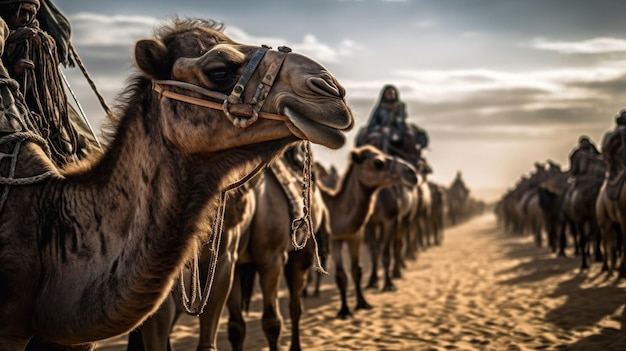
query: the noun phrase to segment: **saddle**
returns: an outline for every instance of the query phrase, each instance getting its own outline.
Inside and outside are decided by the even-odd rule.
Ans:
[[[626,169],[621,169],[617,174],[610,178],[607,178],[606,185],[606,192],[609,199],[613,201],[617,201],[622,188],[626,180]]]
[[[269,168],[272,174],[277,180],[286,196],[289,201],[291,215],[293,220],[304,217],[304,200],[302,195],[304,190],[301,179],[302,174],[298,172],[286,162],[283,158],[279,158],[272,162]],[[302,230],[298,230],[297,239],[299,242],[304,239],[305,232],[304,234]]]
[[[380,130],[370,130],[362,126],[357,135],[356,142],[356,146],[371,145],[388,154],[394,156],[398,156],[416,167],[421,157],[421,153],[420,149],[417,149],[414,141],[407,133],[390,132],[390,135],[386,135]]]

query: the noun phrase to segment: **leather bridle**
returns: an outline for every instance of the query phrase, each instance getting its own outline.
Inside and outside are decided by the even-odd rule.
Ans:
[[[260,63],[264,58],[267,51],[271,49],[269,46],[263,45],[256,51],[229,95],[208,89],[186,82],[174,80],[153,80],[153,90],[162,96],[200,106],[223,111],[227,118],[237,127],[245,128],[257,121],[259,117],[269,119],[283,121],[288,120],[287,116],[260,111],[268,94],[271,89],[287,55],[292,50],[285,46],[278,47],[278,55],[275,61],[270,64],[256,90],[254,95],[249,102],[244,102],[241,97],[248,82]],[[197,93],[221,102],[220,103],[166,90],[163,86],[173,86]]]

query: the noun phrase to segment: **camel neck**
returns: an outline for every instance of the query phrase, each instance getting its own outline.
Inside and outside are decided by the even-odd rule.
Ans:
[[[371,199],[374,195],[375,189],[369,188],[365,186],[359,181],[357,173],[351,163],[344,177],[340,181],[337,188],[332,192],[325,189],[322,190],[322,195],[325,202],[329,209],[330,215],[331,232],[333,238],[356,233],[365,221],[371,211],[370,206]]]

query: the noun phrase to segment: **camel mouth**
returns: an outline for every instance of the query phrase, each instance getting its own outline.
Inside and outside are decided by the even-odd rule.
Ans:
[[[284,113],[289,119],[291,123],[287,123],[289,130],[298,137],[304,140],[308,140],[316,144],[322,145],[334,149],[340,149],[346,142],[345,130],[348,130],[353,126],[351,121],[348,126],[343,126],[339,127],[322,124],[305,117],[297,113],[292,109],[288,107],[284,107]]]

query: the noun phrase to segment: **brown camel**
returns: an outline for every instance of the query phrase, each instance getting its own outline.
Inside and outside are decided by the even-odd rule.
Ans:
[[[420,194],[418,188],[424,181],[420,175],[418,181],[411,186],[401,185],[386,187],[380,190],[375,202],[372,214],[364,228],[364,239],[367,244],[371,266],[370,277],[366,286],[369,289],[376,289],[378,285],[378,268],[379,260],[382,265],[384,279],[382,291],[396,291],[392,278],[401,278],[401,268],[404,263],[404,253],[402,249],[408,236],[407,231],[417,224],[413,222],[415,215],[415,210],[418,206]]]
[[[416,188],[416,195],[417,203],[411,210],[410,214],[405,217],[405,225],[404,255],[398,255],[397,258],[402,267],[406,266],[403,259],[416,260],[420,248],[424,249],[431,245],[430,238],[434,231],[433,217],[434,213],[433,205],[434,197],[430,183],[426,177],[433,171],[423,158],[417,164],[417,170],[421,177],[421,180]],[[400,276],[399,265],[393,275],[397,278]],[[436,243],[436,236],[434,240]]]
[[[299,320],[302,312],[301,299],[308,272],[314,261],[316,248],[312,239],[308,240],[306,245],[300,250],[295,250],[292,240],[292,224],[303,204],[296,200],[302,197],[302,191],[294,188],[303,181],[301,175],[304,163],[302,148],[294,146],[288,149],[280,159],[275,162],[271,168],[264,171],[260,180],[253,190],[257,206],[250,224],[248,238],[241,246],[231,293],[228,298],[229,322],[228,329],[229,339],[234,350],[243,350],[246,328],[242,310],[247,309],[252,294],[254,279],[258,274],[263,300],[262,325],[270,350],[277,350],[282,326],[282,320],[278,304],[278,296],[280,277],[284,273],[290,296],[290,313],[292,328],[291,350],[300,350],[299,333]],[[318,187],[314,186],[312,190],[312,201],[310,206],[312,225],[312,231],[318,238],[328,231],[325,227],[328,216],[327,210],[321,199]],[[302,242],[302,238],[296,238],[298,243]],[[290,184],[284,189],[284,184]]]
[[[341,305],[337,317],[345,319],[352,315],[347,303],[347,276],[344,270],[342,251],[344,244],[348,247],[352,280],[355,286],[357,303],[356,309],[367,309],[371,308],[364,297],[361,286],[362,271],[360,264],[360,249],[363,238],[363,226],[369,222],[381,192],[390,187],[398,186],[405,187],[414,187],[418,181],[414,168],[407,162],[397,157],[388,155],[371,146],[366,145],[353,150],[351,162],[339,185],[332,193],[323,190],[324,199],[331,215],[331,256],[335,264],[335,280],[340,291]],[[361,149],[368,152],[355,153]]]
[[[4,192],[0,224],[0,350],[24,350],[31,339],[42,349],[92,349],[92,342],[124,333],[134,328],[155,311],[172,289],[174,279],[191,256],[200,239],[209,231],[206,218],[216,219],[220,192],[273,159],[292,143],[304,139],[336,149],[345,143],[345,131],[353,126],[353,117],[344,99],[345,91],[327,70],[315,61],[281,47],[279,51],[234,42],[222,33],[216,23],[204,20],[175,18],[171,24],[160,27],[155,38],[137,41],[133,53],[138,71],[123,94],[118,117],[112,120],[103,153],[82,164],[71,165],[63,170],[56,169],[46,154],[47,146],[29,133],[14,133],[1,140],[0,152],[14,159],[0,165]],[[18,96],[15,85],[4,84],[2,96]]]

